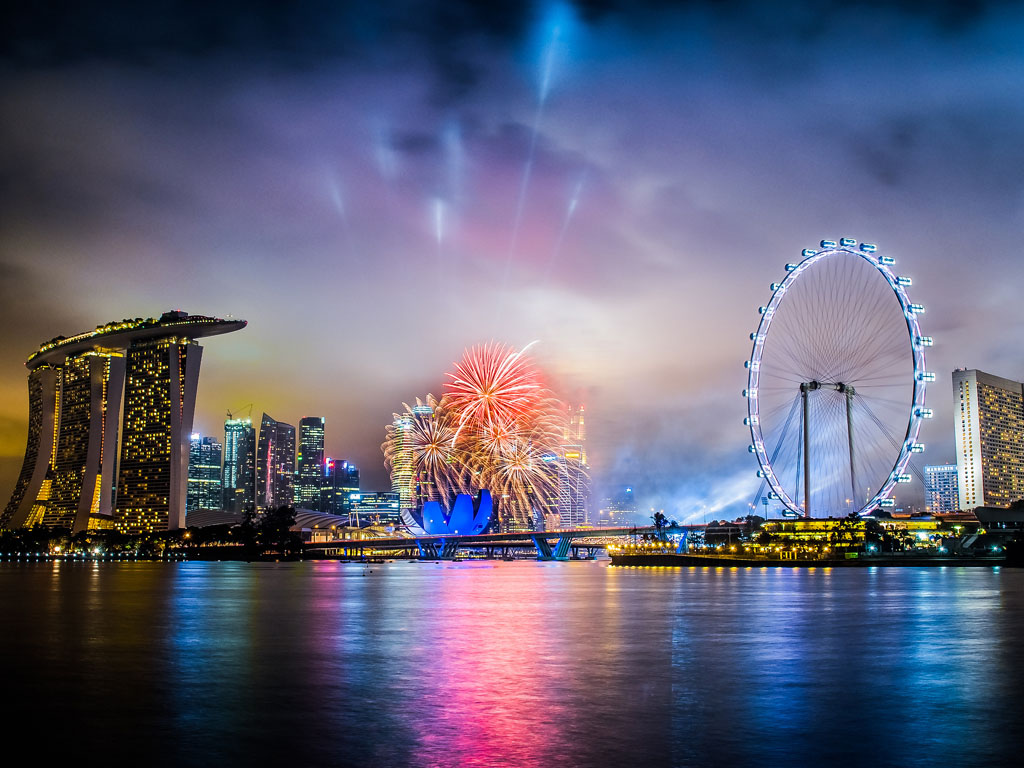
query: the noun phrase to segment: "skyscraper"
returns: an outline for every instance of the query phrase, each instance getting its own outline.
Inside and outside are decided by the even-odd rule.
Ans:
[[[321,512],[339,515],[347,515],[351,510],[355,498],[359,493],[360,488],[359,471],[355,465],[347,461],[335,460],[328,457],[324,463],[324,474],[322,490]]]
[[[578,444],[585,447],[586,442],[585,409],[584,405],[580,404],[577,408],[568,407],[568,423],[564,430],[565,443]],[[583,463],[586,464],[586,455],[584,451],[582,458]]]
[[[142,532],[184,528],[190,438],[202,348],[192,340],[173,337],[139,342],[128,349],[122,445],[114,525],[123,532]]]
[[[558,497],[557,504],[559,525],[564,528],[574,528],[590,521],[588,511],[589,489],[589,469],[586,456],[586,433],[584,415],[584,405],[577,408],[569,407],[563,435],[564,440],[558,460]]]
[[[294,506],[293,488],[295,468],[295,429],[292,425],[276,421],[264,412],[262,419],[256,457],[256,505],[259,510],[265,510],[283,506]]]
[[[305,417],[299,421],[299,441],[297,461],[298,468],[297,483],[295,491],[295,504],[297,508],[312,510],[320,510],[321,494],[324,477],[324,451],[325,419],[321,417]]]
[[[112,322],[70,337],[57,336],[29,357],[29,434],[23,466],[11,498],[0,518],[0,526],[14,528],[38,523],[80,531],[96,525],[114,525],[124,532],[140,532],[180,527],[184,523],[189,442],[202,349],[193,339],[244,328],[245,322],[190,315],[173,310],[156,319],[129,319]]]
[[[957,369],[952,373],[954,403],[955,440],[957,459],[959,509],[969,510],[979,506],[1007,507],[1013,501],[1024,498],[1024,384],[992,375],[977,370]]]
[[[222,446],[213,437],[203,437],[197,433],[191,436],[190,447],[186,508],[187,514],[199,510],[220,510],[223,506],[222,498],[221,471]]]
[[[924,466],[926,493],[926,503],[931,514],[939,514],[955,512],[959,509],[958,478],[958,472],[956,464]]]
[[[563,445],[557,462],[558,470],[558,499],[557,504],[559,523],[562,528],[575,528],[589,521],[587,513],[587,500],[589,493],[589,480],[586,466],[581,458],[584,454],[582,446],[576,445]]]
[[[254,508],[255,502],[255,462],[256,442],[255,431],[249,418],[241,419],[234,419],[229,417],[225,422],[224,458],[222,478],[223,507],[225,511],[238,515]]]
[[[603,525],[610,525],[614,526],[635,521],[639,513],[633,486],[617,486],[604,501],[602,509],[598,513],[598,524]]]
[[[25,459],[11,498],[0,519],[0,528],[15,528],[34,525],[42,520],[50,494],[52,481],[45,478],[52,462],[55,443],[58,383],[60,378],[60,367],[44,365],[31,370],[28,378],[29,400],[29,414],[28,435]]]
[[[401,509],[416,509],[416,495],[412,448],[406,435],[413,425],[412,416],[408,415],[399,415],[393,423],[397,431],[398,439],[398,447],[392,460],[391,476],[392,486],[392,493],[396,494]],[[430,411],[429,406],[422,406]]]

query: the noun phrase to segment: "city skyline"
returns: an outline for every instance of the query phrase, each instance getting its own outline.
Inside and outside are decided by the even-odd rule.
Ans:
[[[0,303],[0,496],[11,493],[23,456],[28,427],[23,363],[41,341],[113,317],[152,314],[171,306],[247,318],[246,333],[208,341],[193,430],[221,438],[225,412],[249,403],[292,424],[312,413],[326,417],[325,452],[359,465],[365,488],[390,488],[378,445],[395,409],[442,386],[437,376],[470,345],[493,340],[533,350],[562,399],[588,405],[588,461],[600,482],[636,484],[671,514],[742,514],[758,486],[743,420],[744,363],[757,314],[786,263],[825,236],[875,241],[915,279],[915,295],[929,308],[921,326],[936,339],[927,361],[940,378],[927,395],[937,417],[922,430],[922,466],[955,460],[949,371],[964,366],[1020,381],[1024,370],[1011,351],[1022,330],[1013,289],[1024,277],[1015,249],[1021,223],[1018,134],[1024,123],[1016,87],[1024,66],[1015,42],[1024,26],[1022,11],[994,3],[958,15],[953,4],[817,10],[798,4],[777,19],[746,4],[666,10],[539,3],[504,15],[457,6],[448,17],[429,7],[416,16],[430,32],[395,32],[406,10],[339,11],[322,26],[334,32],[288,47],[270,30],[189,52],[182,41],[122,30],[69,47],[27,53],[32,31],[8,31],[9,67],[0,79],[4,111],[20,116],[4,125],[11,209],[0,228],[4,301]]]

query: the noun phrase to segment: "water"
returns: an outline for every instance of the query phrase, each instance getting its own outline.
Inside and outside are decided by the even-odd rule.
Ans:
[[[600,563],[393,563],[368,567],[325,562],[264,564],[259,563],[0,564],[0,588],[3,721],[8,742],[79,760],[187,765],[241,764],[408,766],[569,765],[1015,765],[1024,690],[1024,572],[1010,569],[620,569]]]

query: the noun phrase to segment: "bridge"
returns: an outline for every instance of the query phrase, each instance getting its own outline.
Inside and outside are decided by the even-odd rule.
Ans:
[[[659,531],[655,526],[578,529],[547,531],[532,531],[467,535],[409,535],[384,538],[352,538],[304,544],[305,553],[319,552],[328,557],[350,558],[384,553],[425,560],[454,560],[462,549],[484,550],[491,559],[498,553],[503,557],[509,556],[512,550],[534,549],[540,561],[565,560],[579,556],[579,549],[587,549],[587,558],[593,558],[598,550],[605,548],[608,538],[655,536],[663,539],[672,534],[683,534],[676,551],[685,551],[688,531],[704,529],[705,525],[665,526]]]

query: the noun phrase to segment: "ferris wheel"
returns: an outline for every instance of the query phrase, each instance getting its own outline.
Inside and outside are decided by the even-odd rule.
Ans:
[[[821,241],[819,249],[804,249],[801,262],[788,264],[784,280],[771,284],[771,300],[759,309],[761,319],[754,334],[751,357],[746,362],[748,415],[745,422],[753,439],[749,449],[758,459],[762,484],[771,488],[764,500],[773,499],[783,506],[783,514],[808,517],[843,516],[895,505],[891,495],[897,484],[913,481],[906,471],[912,455],[925,449],[917,440],[922,420],[933,416],[925,406],[925,385],[936,377],[925,369],[925,350],[933,340],[921,334],[918,317],[926,309],[909,300],[906,289],[912,285],[911,278],[894,273],[895,258],[877,254],[876,246],[847,238]]]

